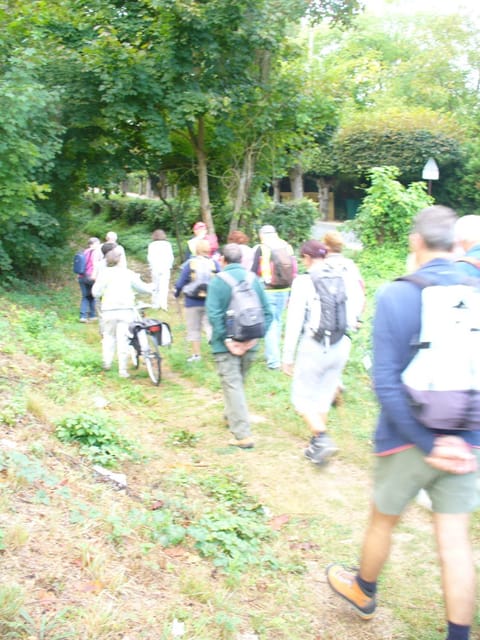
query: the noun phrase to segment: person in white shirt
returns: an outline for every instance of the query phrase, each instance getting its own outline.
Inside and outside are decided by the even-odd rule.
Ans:
[[[117,242],[118,238],[117,233],[113,231],[108,231],[105,237],[105,243],[115,243],[116,247],[119,251],[120,255],[120,266],[127,268],[127,261],[124,247]]]
[[[166,235],[164,231],[160,229],[156,229],[152,234],[152,242],[148,245],[147,254],[147,260],[150,267],[153,288],[152,297],[152,304],[153,308],[167,311],[168,307],[168,295],[171,271],[174,260],[174,256],[171,243],[166,239]]]
[[[117,352],[119,375],[125,378],[130,377],[127,371],[128,355],[128,329],[129,323],[135,320],[135,291],[142,293],[151,294],[152,290],[152,285],[142,281],[139,275],[121,265],[122,252],[116,247],[106,254],[106,267],[100,271],[97,279],[92,288],[92,293],[95,298],[101,298],[102,326],[102,345],[103,367],[106,371],[110,369],[115,355],[115,349]]]
[[[327,434],[327,415],[341,380],[341,375],[350,355],[351,341],[346,332],[355,330],[357,325],[356,307],[352,303],[348,281],[340,274],[344,282],[346,298],[345,307],[345,324],[341,334],[333,343],[327,335],[320,342],[313,335],[322,311],[319,307],[318,298],[313,279],[324,277],[327,252],[327,246],[316,240],[309,240],[302,245],[300,251],[307,273],[297,276],[293,282],[288,307],[282,361],[282,370],[288,375],[293,376],[291,394],[292,403],[311,431],[311,441],[305,452],[305,457],[315,464],[324,464],[329,457],[339,450]]]

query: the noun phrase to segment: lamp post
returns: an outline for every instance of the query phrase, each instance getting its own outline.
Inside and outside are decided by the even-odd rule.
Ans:
[[[429,158],[423,168],[422,175],[422,179],[427,180],[428,182],[428,194],[431,195],[432,188],[431,184],[432,180],[439,180],[439,169],[437,164],[433,158]]]

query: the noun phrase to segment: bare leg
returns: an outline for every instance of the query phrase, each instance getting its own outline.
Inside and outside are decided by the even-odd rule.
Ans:
[[[476,583],[474,562],[469,532],[469,524],[470,518],[469,514],[444,514],[434,513],[434,524],[440,562],[447,620],[456,624],[468,626],[472,623],[475,605],[475,591]]]
[[[376,582],[389,555],[390,551],[393,530],[401,517],[380,513],[373,504],[370,516],[370,521],[364,539],[359,574],[362,579],[368,582]]]
[[[200,341],[192,341],[192,354],[195,355],[200,355],[201,351],[201,345]]]
[[[321,433],[325,433],[326,429],[327,414],[307,413],[300,414],[306,423],[313,435],[317,435]]]

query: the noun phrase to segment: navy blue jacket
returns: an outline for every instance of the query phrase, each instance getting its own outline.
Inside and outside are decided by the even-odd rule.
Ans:
[[[373,379],[375,391],[380,404],[380,412],[375,433],[375,452],[382,456],[412,446],[417,446],[426,453],[430,453],[434,443],[435,433],[417,421],[412,412],[407,394],[402,385],[401,374],[414,355],[412,344],[419,335],[421,320],[421,289],[413,283],[405,281],[395,281],[383,287],[377,294],[376,309],[373,326]],[[416,273],[422,277],[439,284],[454,284],[465,281],[465,277],[455,263],[445,259],[434,259],[421,267]],[[480,447],[480,432],[470,432],[462,431],[454,435],[459,435],[472,445]]]

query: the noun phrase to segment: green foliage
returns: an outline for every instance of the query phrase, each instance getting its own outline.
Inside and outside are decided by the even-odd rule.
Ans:
[[[60,135],[62,131],[55,114],[58,103],[58,92],[52,88],[48,89],[37,81],[27,65],[17,60],[17,65],[0,74],[0,109],[2,116],[0,127],[0,145],[2,161],[0,167],[0,273],[8,273],[11,277],[32,275],[48,265],[54,254],[54,247],[60,244],[59,224],[57,220],[42,209],[41,202],[47,198],[51,187],[43,179],[51,166],[60,146]]]
[[[21,625],[16,620],[21,610],[24,603],[24,594],[22,589],[16,585],[0,585],[0,636],[5,639],[18,638],[17,631]]]
[[[233,572],[242,570],[249,564],[259,564],[265,561],[260,552],[262,544],[273,536],[272,530],[267,526],[265,512],[262,506],[249,495],[243,482],[229,474],[224,475],[212,475],[200,479],[199,484],[216,503],[215,508],[210,509],[188,528],[188,533],[195,541],[195,546],[203,556],[212,558],[215,564]]]
[[[103,416],[82,413],[65,417],[57,423],[55,433],[61,442],[76,442],[80,444],[80,452],[94,462],[107,467],[112,466],[118,461],[135,457],[135,444],[117,432],[116,425]]]
[[[364,246],[369,248],[384,244],[406,246],[413,217],[417,212],[433,203],[433,199],[426,192],[426,183],[412,183],[406,188],[396,180],[400,171],[395,167],[375,167],[370,173],[371,179],[371,185],[367,190],[367,195],[360,207],[353,226]]]
[[[68,608],[56,613],[48,614],[43,614],[37,624],[33,618],[26,610],[22,609],[20,615],[23,620],[21,627],[23,632],[28,633],[29,637],[39,640],[66,640],[75,637],[76,633],[67,631],[63,627],[69,611]]]
[[[272,538],[273,532],[265,523],[265,519],[254,512],[234,513],[219,506],[217,510],[208,512],[195,523],[188,528],[188,535],[195,540],[195,546],[203,557],[212,558],[215,565],[220,566],[230,571],[238,571],[244,569],[249,564],[257,564],[261,562],[260,552],[262,543]]]
[[[422,169],[427,159],[432,156],[443,169],[459,163],[461,155],[458,126],[451,119],[424,109],[410,110],[398,108],[390,108],[374,112],[362,113],[349,117],[348,122],[339,130],[334,143],[339,173],[364,178],[373,167],[384,166],[396,166],[399,170],[398,174],[405,181],[411,181],[421,177]]]
[[[142,509],[133,509],[129,511],[127,515],[108,515],[107,521],[111,529],[110,536],[113,542],[120,544],[126,538],[137,532],[148,541],[147,549],[155,544],[159,544],[164,547],[175,546],[182,543],[186,534],[186,528],[177,522],[180,518],[180,514],[166,507],[150,511],[146,511]]]
[[[199,435],[187,429],[182,429],[170,433],[166,440],[167,444],[168,444],[174,447],[195,447],[200,438]]]
[[[303,242],[311,237],[311,229],[314,222],[318,216],[318,209],[312,201],[305,198],[298,201],[290,201],[273,205],[271,209],[262,213],[261,224],[273,224],[280,237],[286,240],[296,249]]]
[[[0,470],[7,470],[18,479],[28,484],[33,484],[40,480],[48,486],[54,486],[58,484],[58,478],[51,474],[49,474],[38,460],[32,460],[24,454],[17,451],[9,451],[0,455]]]

